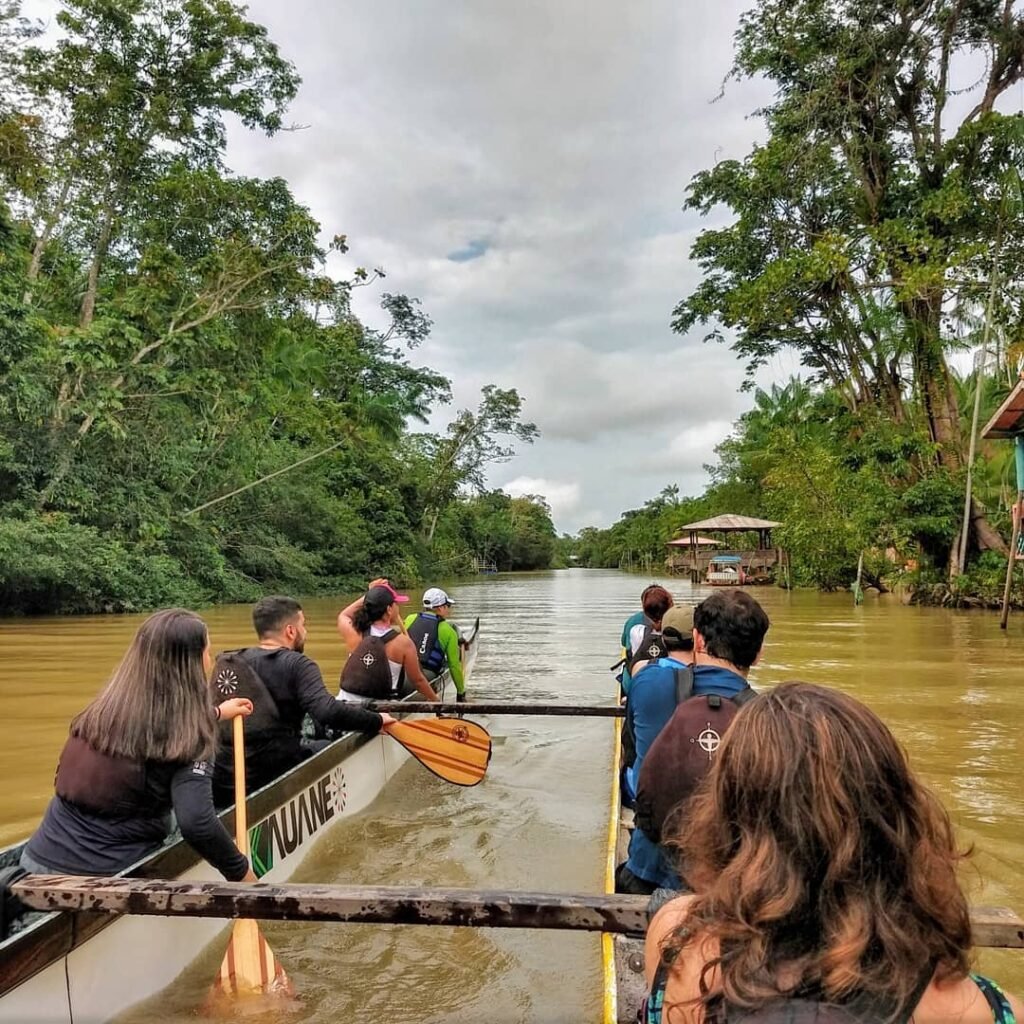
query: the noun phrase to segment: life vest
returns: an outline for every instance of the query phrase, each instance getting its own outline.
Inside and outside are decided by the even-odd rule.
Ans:
[[[634,665],[642,661],[655,661],[661,658],[668,657],[669,651],[662,634],[650,625],[646,625],[641,641],[637,648],[636,652],[627,656],[627,665],[632,677]]]
[[[154,813],[152,794],[146,788],[146,762],[100,753],[82,738],[71,736],[66,742],[59,760],[55,781],[55,790],[58,796],[80,809],[101,817],[114,818],[152,817]]]
[[[211,677],[213,703],[217,704],[232,698],[248,698],[253,704],[253,714],[242,718],[245,738],[258,737],[263,744],[277,737],[290,737],[293,733],[281,721],[277,704],[253,665],[243,656],[247,648],[222,652],[217,657]],[[233,742],[231,720],[222,720],[219,724],[219,738],[221,748],[230,748]],[[218,764],[224,763],[224,757],[218,757]]]
[[[749,686],[730,696],[713,693],[694,696],[694,672],[692,664],[676,670],[676,709],[647,752],[637,781],[635,805],[637,826],[655,843],[660,843],[667,820],[678,807],[691,796],[709,769],[725,732],[741,706],[757,695]]]
[[[397,635],[397,630],[391,629],[386,633],[378,636],[368,632],[346,661],[341,672],[340,683],[342,689],[357,696],[375,700],[386,700],[392,696],[393,684],[390,665],[385,645]]]
[[[439,616],[424,612],[420,612],[416,619],[408,629],[408,635],[416,647],[418,658],[421,666],[438,674],[446,663],[446,655],[439,641],[439,631],[442,620]]]

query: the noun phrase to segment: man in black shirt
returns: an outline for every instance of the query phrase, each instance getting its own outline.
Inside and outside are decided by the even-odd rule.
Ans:
[[[263,730],[246,728],[246,788],[250,793],[266,784],[328,744],[328,740],[303,740],[301,733],[304,716],[308,713],[318,726],[332,728],[335,732],[358,731],[373,735],[394,721],[392,716],[368,710],[355,703],[337,700],[326,688],[318,665],[303,653],[307,634],[302,606],[293,599],[281,596],[263,597],[253,608],[253,624],[259,640],[259,645],[238,652],[260,678],[276,705],[276,720]],[[220,807],[234,802],[234,766],[230,751],[224,751],[216,758],[214,784],[215,800]]]

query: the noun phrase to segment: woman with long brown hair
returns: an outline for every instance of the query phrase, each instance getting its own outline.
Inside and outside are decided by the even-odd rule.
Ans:
[[[705,1022],[883,1022],[1009,1024],[1024,1007],[989,980],[970,973],[971,928],[967,902],[956,877],[960,854],[948,815],[934,795],[914,776],[898,743],[876,714],[843,693],[805,683],[786,683],[749,701],[735,717],[705,782],[686,808],[685,825],[672,842],[695,893],[672,901],[654,917],[646,940],[647,1024],[701,1024]]]
[[[103,692],[73,720],[57,769],[54,795],[39,827],[22,853],[21,866],[34,873],[115,875],[160,847],[170,833],[172,809],[185,840],[229,880],[254,880],[255,876],[215,813],[212,795],[213,757],[217,742],[217,719],[252,713],[251,701],[236,698],[214,707],[208,682],[210,655],[207,628],[201,617],[182,608],[156,612],[143,623]]]

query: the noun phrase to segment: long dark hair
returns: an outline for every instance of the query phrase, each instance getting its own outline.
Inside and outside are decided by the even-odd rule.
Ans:
[[[173,762],[208,759],[214,752],[217,736],[213,705],[204,670],[203,656],[208,640],[207,628],[201,617],[185,609],[168,609],[153,614],[139,628],[131,644],[102,693],[72,721],[69,734],[82,739],[104,754],[134,759]]]
[[[675,838],[686,876],[697,893],[682,930],[669,938],[665,950],[670,956],[708,936],[718,941],[719,956],[702,970],[701,989],[708,1019],[716,1019],[722,999],[734,1006],[753,1009],[806,987],[820,990],[828,1001],[840,1001],[856,992],[881,999],[901,1012],[919,988],[923,972],[934,967],[939,977],[963,977],[968,972],[971,931],[967,902],[956,877],[960,853],[948,815],[936,797],[915,777],[892,733],[873,712],[844,693],[805,683],[785,683],[745,704],[724,736],[712,769],[686,811],[684,830]],[[717,967],[721,982],[709,983]]]

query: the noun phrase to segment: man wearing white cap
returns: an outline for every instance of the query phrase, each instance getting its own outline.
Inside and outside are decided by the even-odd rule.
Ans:
[[[446,620],[454,603],[453,599],[441,588],[433,587],[425,591],[422,599],[423,611],[409,616],[404,620],[407,631],[416,648],[421,666],[429,679],[435,678],[447,667],[457,691],[456,702],[463,702],[466,698],[460,651],[460,640],[456,629]]]

